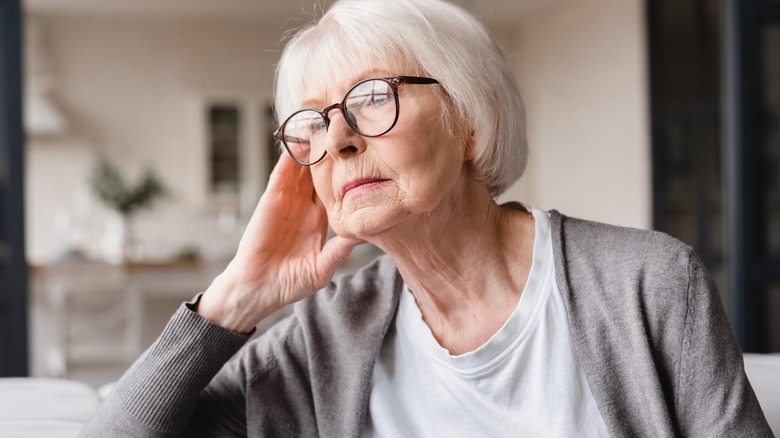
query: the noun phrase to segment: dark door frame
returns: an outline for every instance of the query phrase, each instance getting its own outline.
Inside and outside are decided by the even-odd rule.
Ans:
[[[20,0],[0,0],[0,376],[26,376],[28,372],[28,344],[27,267],[25,254],[24,211],[24,135],[22,123],[22,26]]]
[[[756,180],[762,142],[761,100],[763,81],[762,74],[763,60],[762,33],[766,27],[780,23],[780,3],[771,3],[764,0],[723,0],[723,37],[722,130],[722,170],[725,181],[725,198],[726,250],[725,259],[728,275],[728,287],[730,291],[731,321],[737,338],[745,352],[765,352],[767,343],[768,317],[766,309],[767,295],[766,285],[768,280],[777,281],[779,276],[770,261],[758,256],[764,235],[761,220],[755,213],[759,200],[760,181]]]

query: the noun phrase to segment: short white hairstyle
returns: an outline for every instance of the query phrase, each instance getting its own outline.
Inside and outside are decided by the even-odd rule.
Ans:
[[[473,134],[474,169],[493,196],[498,196],[520,177],[525,170],[528,152],[524,106],[512,70],[499,45],[479,20],[458,6],[441,0],[341,0],[334,3],[320,19],[298,31],[286,45],[276,71],[275,90],[275,111],[280,122],[299,109],[308,87],[325,87],[358,68],[375,67],[398,70],[399,74],[414,74],[432,77],[440,82],[452,107],[455,121],[443,114],[450,128]]]

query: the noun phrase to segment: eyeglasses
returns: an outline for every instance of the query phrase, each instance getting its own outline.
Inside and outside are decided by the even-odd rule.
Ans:
[[[302,109],[292,114],[277,130],[274,134],[275,139],[282,142],[288,152],[300,165],[309,166],[317,163],[325,157],[326,134],[330,123],[329,111],[339,109],[350,128],[363,137],[376,137],[386,134],[397,124],[399,113],[398,87],[402,84],[439,84],[437,80],[425,77],[397,76],[397,77],[365,79],[352,86],[346,94],[341,102],[329,106],[320,111],[315,109]]]

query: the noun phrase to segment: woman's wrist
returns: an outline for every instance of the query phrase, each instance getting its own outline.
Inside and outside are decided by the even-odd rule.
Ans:
[[[248,333],[261,321],[279,308],[266,300],[270,294],[264,294],[261,288],[251,287],[236,281],[224,272],[215,278],[202,296],[194,310],[199,314],[211,322],[238,333]]]

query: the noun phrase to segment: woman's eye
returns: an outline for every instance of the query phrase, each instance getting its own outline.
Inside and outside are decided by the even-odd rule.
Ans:
[[[372,93],[371,95],[368,103],[373,106],[381,105],[385,103],[389,100],[389,95],[386,93]]]
[[[317,122],[313,124],[312,123],[311,130],[314,132],[320,132],[326,130],[326,125],[324,120],[321,120]]]

